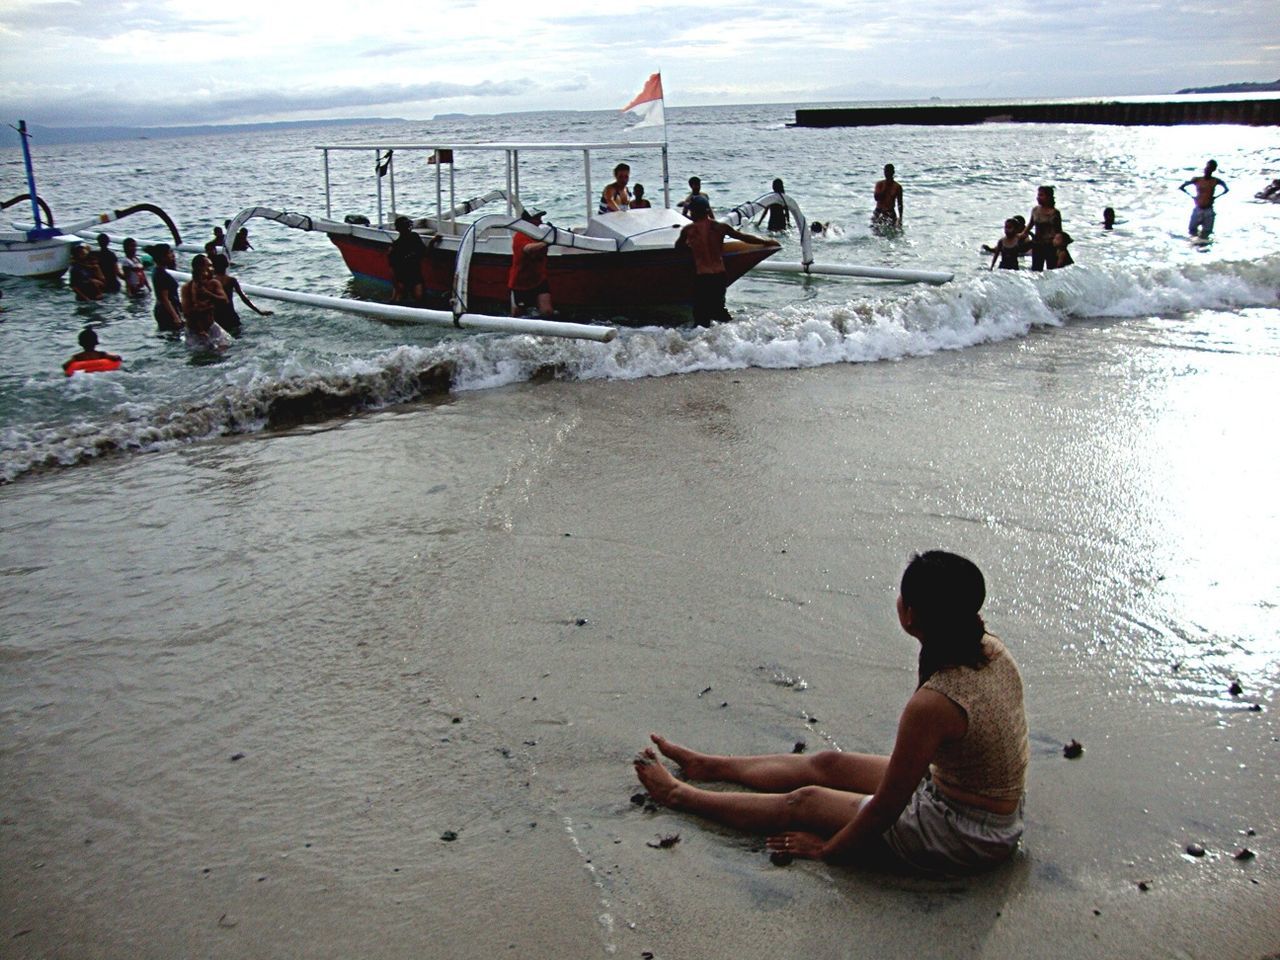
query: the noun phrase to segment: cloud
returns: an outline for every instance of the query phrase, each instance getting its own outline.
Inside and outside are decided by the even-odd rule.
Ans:
[[[298,116],[375,116],[414,104],[423,107],[439,101],[504,98],[529,90],[529,81],[510,80],[463,84],[444,82],[315,88],[283,91],[269,88],[221,93],[189,91],[176,96],[132,100],[96,95],[91,91],[77,88],[49,91],[46,86],[32,93],[30,101],[4,104],[10,115],[40,116],[46,125],[138,125],[157,126],[203,122],[221,122],[263,118],[285,119]]]

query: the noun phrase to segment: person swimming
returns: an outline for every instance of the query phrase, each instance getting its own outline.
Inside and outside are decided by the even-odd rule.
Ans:
[[[95,331],[91,328],[86,327],[78,336],[78,342],[81,347],[81,351],[71,356],[63,365],[63,370],[70,375],[73,365],[96,361],[111,361],[119,364],[123,359],[118,355],[98,350],[99,339]]]

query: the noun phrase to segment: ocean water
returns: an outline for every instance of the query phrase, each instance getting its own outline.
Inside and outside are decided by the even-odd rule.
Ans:
[[[154,329],[150,300],[76,304],[66,283],[1,279],[0,480],[13,481],[35,470],[71,466],[102,455],[129,455],[282,425],[282,397],[324,393],[330,417],[416,400],[424,389],[419,374],[444,360],[455,366],[455,392],[520,382],[550,369],[560,378],[620,380],[749,367],[791,368],[893,359],[1024,337],[1030,329],[1098,318],[1176,318],[1197,310],[1275,310],[1280,279],[1280,223],[1276,207],[1251,198],[1270,177],[1279,153],[1269,130],[1234,127],[1139,128],[1030,125],[935,128],[791,129],[792,107],[772,105],[670,110],[672,198],[694,174],[721,209],[760,196],[779,175],[808,217],[835,225],[815,246],[817,261],[953,270],[955,282],[936,288],[830,278],[747,277],[729,291],[735,322],[712,330],[631,328],[609,345],[456,334],[267,301],[275,316],[262,319],[244,309],[245,333],[227,354],[210,363]],[[64,224],[145,199],[167,209],[189,241],[203,242],[220,222],[252,204],[324,215],[323,170],[316,142],[525,139],[597,141],[626,139],[618,114],[603,112],[480,117],[359,129],[34,147],[40,191]],[[324,294],[378,299],[387,292],[355,284],[325,238],[253,220],[254,251],[237,259],[237,274],[246,282]],[[1038,183],[1054,183],[1077,267],[1051,276],[992,274],[978,248],[999,238],[1004,217],[1030,211]],[[576,155],[524,156],[523,195],[564,226],[581,222],[580,160]],[[1218,237],[1210,248],[1192,247],[1183,236],[1191,201],[1175,189],[1211,155],[1233,190],[1219,205]],[[371,155],[333,155],[334,214],[376,214]],[[894,162],[905,190],[905,232],[897,238],[876,237],[868,228],[871,189],[884,162]],[[66,379],[59,370],[84,325],[96,327],[104,347],[127,358],[121,373]],[[398,209],[428,211],[435,195],[429,169],[402,158],[396,180]],[[458,197],[476,196],[503,182],[496,157],[472,154],[457,169]],[[655,200],[662,196],[656,154],[627,157]],[[163,239],[158,221],[141,213],[109,229],[147,239]],[[22,190],[20,154],[11,151],[0,168],[14,195]],[[1099,227],[1103,206],[1114,206],[1122,223],[1110,234]],[[597,190],[614,157],[592,157]],[[776,259],[799,260],[798,244],[792,235]]]

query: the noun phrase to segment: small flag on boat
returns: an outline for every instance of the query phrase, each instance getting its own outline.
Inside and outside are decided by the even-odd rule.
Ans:
[[[427,164],[453,164],[453,153],[452,149],[437,149],[428,157]]]
[[[642,90],[632,101],[622,108],[621,112],[635,111],[642,119],[630,129],[664,125],[664,97],[660,72],[653,74],[649,77]]]

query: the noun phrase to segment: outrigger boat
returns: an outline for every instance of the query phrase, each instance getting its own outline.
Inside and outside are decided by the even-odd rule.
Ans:
[[[421,270],[427,295],[441,304],[447,302],[456,317],[472,309],[507,309],[512,233],[517,231],[549,244],[548,279],[556,309],[590,317],[644,314],[662,308],[687,305],[692,300],[693,268],[688,252],[674,248],[680,228],[689,222],[671,203],[666,141],[607,143],[360,143],[317,146],[324,156],[325,218],[260,207],[243,209],[227,228],[232,237],[252,218],[265,218],[299,230],[323,232],[339,251],[353,276],[389,285],[393,280],[388,256],[398,216],[395,167],[398,158],[425,155],[428,167],[434,169],[434,214],[409,217],[428,247]],[[818,273],[935,283],[950,281],[951,274],[838,264],[814,265],[808,223],[791,195],[770,193],[727,212],[721,219],[737,226],[774,203],[787,206],[800,233],[803,262],[792,264],[764,264],[780,248],[727,241],[723,250],[729,284],[755,268],[795,273]],[[554,152],[581,154],[585,224],[567,229],[553,224],[535,225],[521,218],[521,156]],[[631,158],[644,151],[660,151],[663,206],[600,213],[592,176],[592,154]],[[376,179],[377,213],[374,221],[360,214],[334,220],[330,155],[361,151],[373,157]],[[502,154],[506,185],[461,202],[457,201],[455,156],[470,154]],[[466,221],[459,219],[491,203],[504,209]]]
[[[513,231],[550,243],[547,274],[555,307],[572,312],[612,312],[687,304],[691,298],[693,273],[688,253],[673,246],[680,228],[690,222],[670,206],[666,142],[586,143],[447,143],[421,144],[348,144],[319,146],[324,156],[326,217],[322,219],[260,207],[246,209],[235,217],[228,229],[232,235],[251,218],[267,218],[295,228],[323,232],[337,248],[353,276],[390,285],[392,278],[388,257],[397,217],[395,163],[406,155],[424,156],[434,171],[435,210],[432,216],[411,217],[414,229],[428,245],[421,272],[428,295],[460,312],[481,307],[506,309]],[[568,229],[550,224],[536,226],[522,218],[520,159],[525,154],[568,151],[582,154],[586,225]],[[598,213],[591,169],[593,153],[630,158],[645,150],[662,152],[662,207]],[[377,222],[358,215],[334,221],[330,169],[331,154],[356,151],[372,153],[377,171]],[[501,153],[505,159],[506,186],[458,203],[456,198],[455,157],[475,153]],[[779,249],[730,240],[725,245],[725,262],[730,284]],[[458,219],[491,203],[503,207],[502,212],[485,214],[469,222]],[[389,186],[390,214],[384,216],[384,176]]]
[[[28,200],[31,205],[33,225],[14,224],[10,230],[0,230],[0,275],[32,278],[61,276],[68,268],[73,248],[84,240],[75,234],[86,229],[118,220],[138,212],[152,212],[164,222],[177,244],[181,242],[177,227],[163,209],[149,203],[137,204],[124,209],[96,215],[69,226],[56,227],[51,207],[37,194],[29,144],[29,134],[24,120],[15,128],[22,140],[27,186],[27,191],[0,204],[0,211]]]

